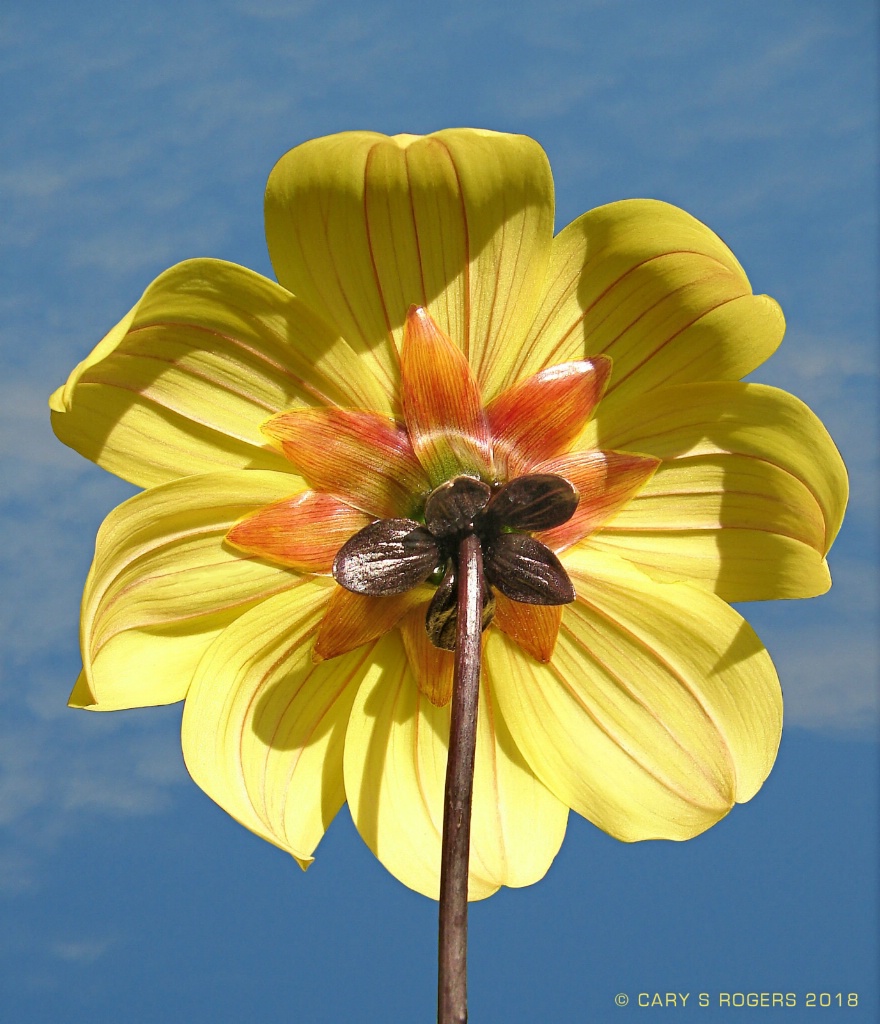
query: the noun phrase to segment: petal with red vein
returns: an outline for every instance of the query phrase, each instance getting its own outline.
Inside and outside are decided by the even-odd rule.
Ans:
[[[645,570],[655,579],[683,579],[710,590],[729,601],[808,597],[826,592],[831,582],[825,559],[825,517],[815,497],[800,480],[773,463],[749,455],[714,453],[679,457],[665,461],[639,494],[590,538],[590,546],[613,550]]]
[[[144,488],[183,476],[236,468],[284,470],[283,459],[267,445],[259,427],[274,413],[301,406],[332,405],[366,408],[391,414],[396,389],[380,386],[348,344],[310,308],[275,283],[243,268],[217,260],[195,259],[174,266],[157,278],[129,313],[72,372],[66,384],[50,397],[53,427],[59,439],[108,470]]]
[[[266,192],[266,231],[270,255],[279,282],[330,321],[361,355],[365,367],[385,384],[396,380],[405,317],[410,304],[422,304],[470,360],[488,395],[504,387],[508,363],[520,350],[539,295],[553,238],[553,183],[547,158],[540,146],[529,137],[469,129],[449,129],[425,136],[403,135],[390,137],[370,132],[347,132],[305,142],[282,157],[271,173]]]
[[[417,457],[434,487],[462,473],[491,478],[493,474],[488,424],[482,406],[479,387],[465,357],[442,332],[423,308],[413,307],[408,313],[401,361],[402,399],[407,428]]]
[[[369,412],[327,408],[297,410],[274,417],[263,426],[264,433],[280,444],[283,452],[315,490],[331,494],[375,517],[386,518],[411,515],[419,511],[430,486],[414,454],[406,431],[387,418]]]
[[[496,468],[502,476],[512,477],[526,473],[537,463],[567,452],[581,432],[602,396],[611,372],[611,358],[600,355],[591,359],[565,363],[550,367],[506,389],[489,404],[486,411],[491,432]]]
[[[651,477],[660,463],[659,458],[616,451],[591,451],[571,454],[534,466],[536,472],[556,474],[568,480],[579,491],[580,501],[574,514],[565,524],[535,535],[544,543],[556,551],[569,547],[597,529],[631,500]]]
[[[606,413],[603,402],[601,425],[594,418],[577,444],[584,447],[619,448],[643,452],[668,460],[713,453],[728,453],[769,462],[802,483],[812,493],[822,512],[825,523],[822,553],[828,552],[840,526],[848,498],[848,479],[845,465],[826,428],[802,401],[779,389],[759,384],[732,382],[710,382],[662,388],[632,404]]]
[[[380,637],[394,628],[402,617],[416,605],[425,605],[429,595],[425,588],[418,587],[401,594],[378,597],[354,593],[336,585],[334,589],[319,629],[314,649],[315,660],[324,660],[337,657]]]
[[[750,800],[769,773],[776,755],[782,723],[782,700],[778,679],[767,652],[742,617],[722,600],[683,583],[657,583],[617,557],[581,545],[570,554],[569,566],[579,599],[565,608],[557,649],[546,666],[524,658],[502,633],[494,631],[487,642],[484,669],[516,743],[537,776],[564,801],[608,833],[627,842],[650,838],[687,839],[711,826],[736,803]]]
[[[443,799],[449,735],[450,705],[439,708],[429,701],[414,680],[407,660],[400,657],[400,639],[390,636],[376,645],[376,669],[364,678],[353,706],[346,736],[344,760],[345,788],[353,820],[361,836],[387,869],[408,886],[436,900],[439,890]],[[481,684],[477,728],[469,873],[469,900],[485,898],[502,885],[516,887],[530,884],[544,875],[561,844],[567,820],[567,807],[535,777],[512,739],[493,692]]]
[[[256,603],[308,582],[290,569],[245,556],[223,542],[228,531],[238,518],[289,495],[303,481],[289,473],[236,470],[178,479],[137,494],[110,513],[99,530],[94,559],[83,594],[81,637],[85,687],[78,686],[71,700],[103,711],[170,703],[184,699],[201,656],[219,634]],[[320,591],[312,590],[312,601],[319,600]],[[327,587],[324,580],[313,585]]]
[[[556,644],[563,612],[563,605],[529,605],[509,599],[499,592],[496,596],[494,624],[516,642],[523,651],[538,661],[545,663],[550,661]]]
[[[304,869],[312,861],[314,849],[345,800],[342,766],[343,750],[350,709],[362,679],[372,669],[373,653],[371,646],[334,660],[315,665],[308,652],[323,606],[314,600],[314,587],[326,588],[326,583],[313,580],[302,591],[273,597],[250,610],[215,641],[200,664],[184,707],[181,738],[186,765],[195,782],[221,807],[244,826],[293,855]]]
[[[753,295],[745,272],[727,246],[709,228],[678,208],[653,200],[628,200],[593,209],[566,227],[555,238],[543,296],[527,341],[518,354],[517,374],[526,375],[548,365],[603,352],[614,358],[614,372],[602,407],[635,398],[659,386],[690,381],[739,379],[767,359],[781,342],[785,321],[777,304],[767,296]]]
[[[330,495],[309,491],[262,508],[239,521],[227,534],[226,540],[239,549],[282,565],[286,565],[305,572],[329,574],[336,554],[351,536],[370,522],[370,517]]]
[[[430,641],[425,626],[425,607],[417,607],[410,612],[400,621],[399,626],[408,660],[419,689],[435,707],[443,707],[450,701],[452,693],[454,672],[454,653],[437,647]]]

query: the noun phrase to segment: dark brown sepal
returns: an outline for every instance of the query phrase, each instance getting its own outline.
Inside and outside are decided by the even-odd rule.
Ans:
[[[332,571],[334,577],[340,585],[355,593],[377,596],[402,593],[425,581],[435,569],[441,557],[437,544],[430,532],[416,521],[405,519],[385,519],[376,521],[354,534],[338,552],[334,560]]]
[[[437,537],[450,536],[460,531],[471,529],[475,518],[488,504],[491,494],[491,489],[488,484],[476,478],[467,476],[460,476],[441,485],[431,492],[426,502],[424,511],[426,524],[431,533]]]
[[[567,522],[573,515],[578,505],[579,495],[577,489],[565,478],[552,474],[528,474],[509,481],[495,493],[484,514],[485,518],[494,520],[500,526],[519,531],[536,531],[550,529]]]
[[[434,646],[445,650],[454,651],[456,646],[457,626],[457,609],[458,589],[452,560],[450,560],[445,576],[435,592],[428,607],[425,624],[428,637]],[[482,627],[483,631],[491,623],[495,610],[495,598],[484,577],[482,600]]]
[[[451,651],[455,649],[456,636],[457,588],[451,559],[447,571],[437,588],[429,604],[426,615],[425,625],[429,640],[436,647]]]
[[[490,584],[511,600],[528,604],[547,605],[563,605],[575,600],[575,592],[568,575],[556,556],[549,548],[529,535],[512,533],[496,536],[484,552],[485,562],[485,575]]]

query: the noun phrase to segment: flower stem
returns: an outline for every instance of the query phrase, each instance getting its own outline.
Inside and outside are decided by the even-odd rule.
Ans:
[[[461,542],[458,553],[457,631],[449,745],[446,779],[442,844],[439,921],[438,1024],[467,1024],[467,930],[470,829],[481,658],[483,563],[480,541],[475,534],[468,534]]]

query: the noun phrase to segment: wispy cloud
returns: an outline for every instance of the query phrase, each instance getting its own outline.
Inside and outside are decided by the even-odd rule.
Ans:
[[[870,631],[871,623],[866,621],[867,628],[856,628],[846,624],[822,624],[807,628],[799,627],[789,631],[782,642],[771,650],[782,681],[785,700],[785,716],[787,724],[834,734],[859,734],[876,738],[880,696],[878,689],[878,674],[880,667],[876,635]]]
[[[269,20],[289,21],[296,20],[313,11],[318,4],[318,0],[221,0],[219,6],[245,17]]]
[[[99,960],[113,946],[113,940],[109,939],[85,938],[78,938],[55,941],[51,944],[50,949],[51,954],[61,960],[75,964],[90,965]]]
[[[875,626],[880,616],[880,580],[874,563],[839,554],[834,548],[829,559],[833,582],[830,592],[814,600],[742,605],[741,610],[766,644],[779,673],[785,695],[785,723],[829,733],[875,735],[880,721],[880,643]]]
[[[6,839],[0,859],[0,888],[9,893],[31,891],[39,882],[40,873],[34,866],[68,834],[82,829],[95,816],[157,814],[170,808],[173,788],[187,780],[179,745],[179,708],[156,709],[153,713],[99,716],[67,709],[66,701],[78,668],[77,634],[79,601],[98,526],[105,512],[134,492],[134,488],[91,466],[57,442],[48,426],[47,389],[27,379],[16,386],[7,381],[0,404],[0,454],[4,462],[5,488],[0,507],[2,593],[0,597],[0,645],[4,651],[0,693],[0,820]]]
[[[33,672],[15,678],[17,701],[4,701],[0,733],[0,823],[4,831],[4,849],[0,858],[0,888],[8,892],[30,891],[39,884],[39,871],[33,868],[70,835],[86,829],[95,818],[155,815],[172,810],[174,789],[188,782],[180,751],[178,707],[102,716],[63,708],[72,681],[61,668],[42,677]],[[9,697],[9,679],[3,685]]]

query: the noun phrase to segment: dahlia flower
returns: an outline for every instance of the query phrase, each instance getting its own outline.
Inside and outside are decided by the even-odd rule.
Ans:
[[[799,400],[775,388],[740,381],[776,350],[785,326],[777,303],[752,291],[738,260],[711,230],[680,209],[652,200],[622,201],[590,211],[553,236],[553,184],[545,153],[529,138],[461,128],[422,137],[353,132],[312,140],[287,153],[269,175],[265,231],[278,284],[240,266],[208,259],[187,260],[162,274],[49,400],[57,437],[107,470],[146,489],[111,512],[100,530],[82,604],[82,670],[70,703],[102,711],[183,701],[182,746],[190,775],[227,813],[307,866],[328,825],[346,801],[362,839],[395,877],[426,896],[438,893],[454,637],[455,569],[450,540],[465,521],[484,544],[486,578],[469,886],[471,900],[541,879],[561,845],[570,808],[620,840],[690,839],[757,792],[774,763],[782,722],[781,688],[766,649],[730,602],[819,595],[831,584],[825,557],[842,520],[848,484],[839,454],[821,423]]]

